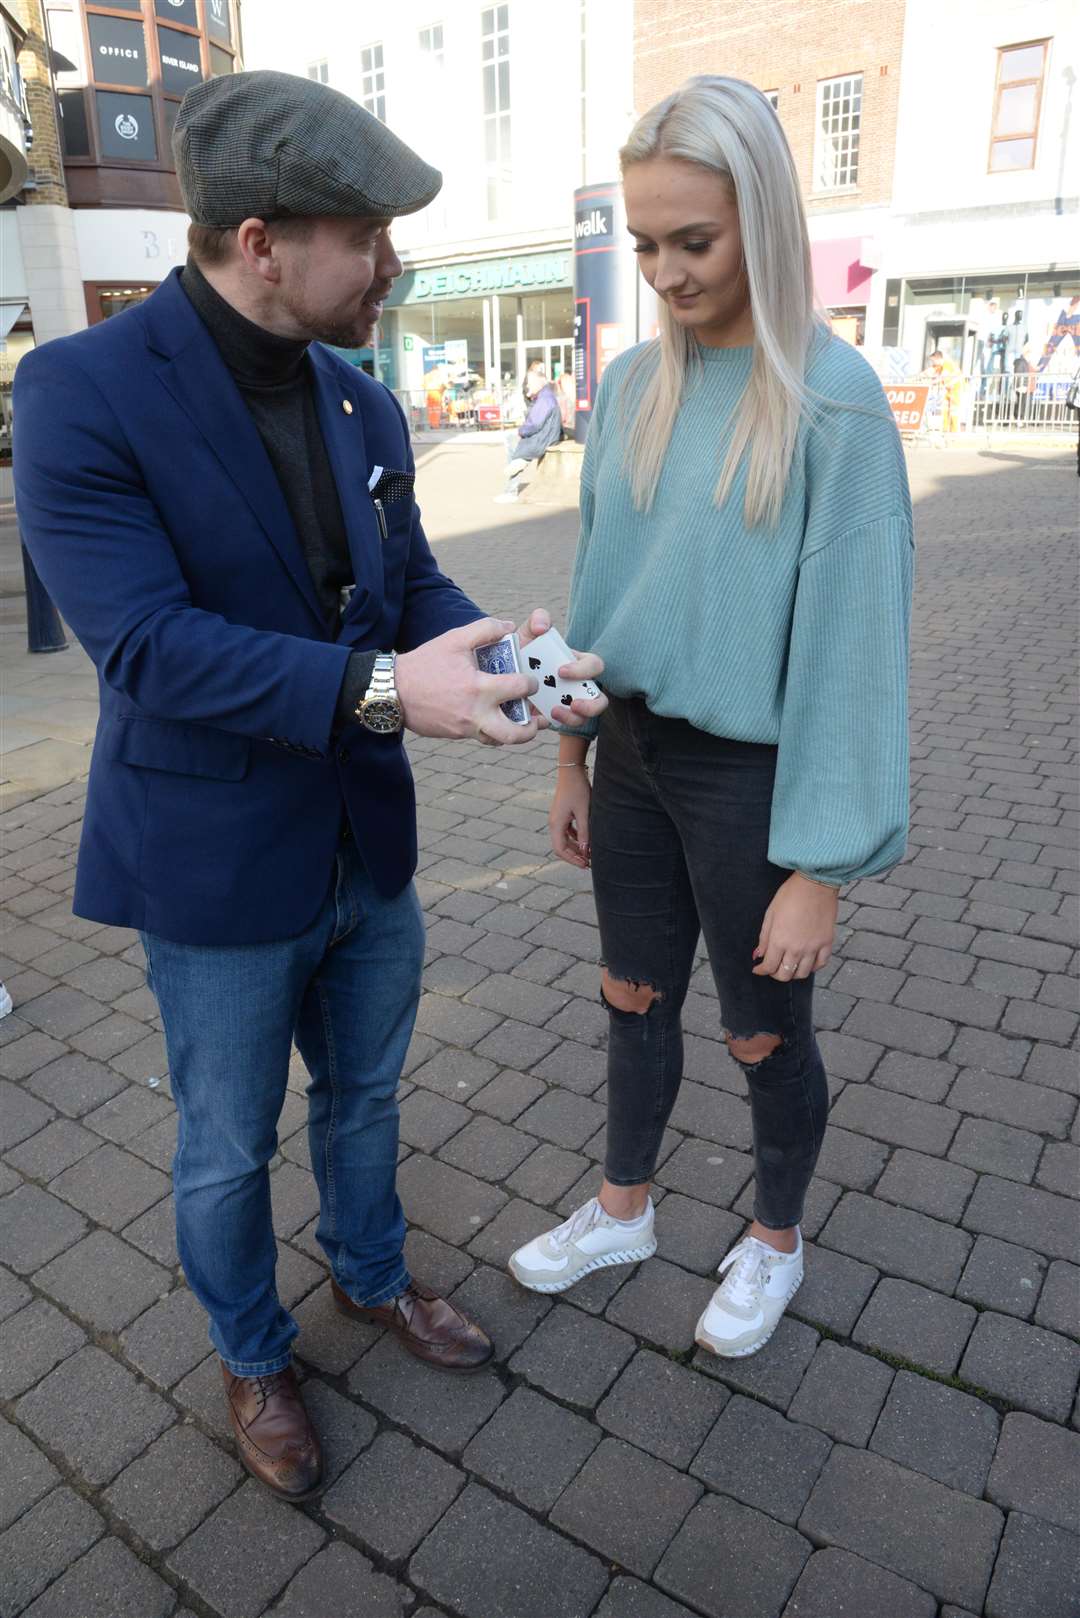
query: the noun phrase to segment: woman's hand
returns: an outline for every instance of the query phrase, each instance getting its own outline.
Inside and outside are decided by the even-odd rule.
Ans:
[[[794,872],[779,888],[766,912],[753,959],[759,963],[752,968],[753,975],[770,976],[782,982],[805,978],[825,965],[832,953],[838,908],[838,891]]]
[[[586,870],[590,867],[589,820],[591,797],[591,787],[585,766],[558,768],[558,780],[549,816],[549,826],[552,849],[559,858],[572,865]]]
[[[608,698],[601,693],[596,699],[576,698],[569,709],[559,711],[559,724],[573,729],[586,720],[599,716],[608,707]],[[558,675],[565,680],[590,680],[595,682],[604,672],[604,662],[594,654],[574,652],[574,662],[559,666]],[[550,614],[544,609],[535,609],[527,621],[518,628],[519,642],[523,649],[533,640],[544,634],[552,627]]]

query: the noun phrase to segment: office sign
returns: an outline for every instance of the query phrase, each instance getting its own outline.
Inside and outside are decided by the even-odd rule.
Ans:
[[[141,88],[149,84],[143,24],[132,20],[91,14],[87,17],[93,76],[98,83],[117,84]]]

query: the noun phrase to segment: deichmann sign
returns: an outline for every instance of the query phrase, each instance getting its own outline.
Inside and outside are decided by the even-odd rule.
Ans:
[[[479,261],[406,272],[396,284],[386,303],[390,307],[443,300],[571,286],[570,259],[568,253],[509,257],[498,260]]]

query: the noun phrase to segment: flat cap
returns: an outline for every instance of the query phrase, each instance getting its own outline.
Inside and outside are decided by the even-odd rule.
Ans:
[[[441,189],[442,177],[369,112],[332,87],[304,78],[274,71],[253,71],[215,77],[188,90],[181,105],[173,133],[173,148],[183,200],[195,224],[233,228],[247,218],[327,215],[392,217],[415,212],[427,205]]]

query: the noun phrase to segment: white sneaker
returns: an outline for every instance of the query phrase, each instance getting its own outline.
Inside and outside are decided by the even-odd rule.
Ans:
[[[786,1255],[750,1234],[741,1239],[721,1261],[718,1274],[728,1273],[699,1320],[695,1335],[698,1345],[721,1357],[744,1357],[757,1351],[770,1339],[786,1307],[803,1280],[803,1245],[800,1231],[796,1251]]]
[[[13,1003],[9,992],[4,984],[0,981],[0,1019],[10,1014],[13,1008]]]
[[[620,1221],[607,1214],[597,1198],[592,1198],[560,1226],[534,1239],[517,1250],[508,1261],[511,1273],[522,1286],[541,1293],[561,1293],[589,1273],[602,1267],[640,1262],[656,1252],[653,1203],[649,1200],[645,1213],[640,1219],[629,1222]]]

